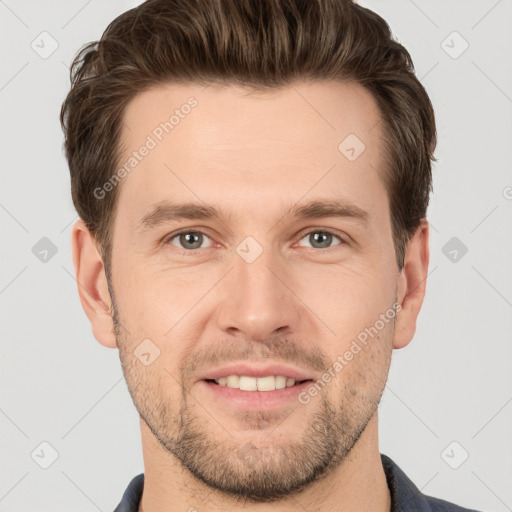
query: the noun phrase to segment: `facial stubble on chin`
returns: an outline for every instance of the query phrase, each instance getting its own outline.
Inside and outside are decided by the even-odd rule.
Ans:
[[[337,408],[326,393],[321,394],[308,415],[302,414],[296,408],[310,407],[299,403],[291,411],[241,411],[238,419],[241,428],[231,432],[223,424],[223,413],[219,410],[215,415],[196,400],[185,386],[183,376],[175,378],[166,370],[157,374],[149,367],[143,366],[133,353],[133,345],[120,324],[114,296],[111,289],[112,315],[122,368],[133,402],[139,414],[164,450],[171,455],[198,480],[221,493],[252,503],[275,502],[300,492],[313,483],[326,477],[343,462],[358,440],[376,411],[382,395],[390,361],[390,356],[381,375],[382,381],[368,393],[368,384],[376,374],[359,367],[357,382],[342,381],[343,394]],[[275,440],[280,428],[295,411],[295,418],[307,418],[302,434],[295,440]],[[181,387],[179,411],[170,410],[171,399],[166,399],[165,388],[178,382]],[[264,441],[258,441],[251,436],[251,431],[265,431],[269,432]],[[390,329],[388,336],[392,336],[394,330]]]

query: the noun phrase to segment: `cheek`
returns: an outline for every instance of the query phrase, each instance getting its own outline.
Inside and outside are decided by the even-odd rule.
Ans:
[[[310,275],[307,282],[311,281],[301,298],[322,320],[335,334],[328,333],[323,343],[323,349],[331,363],[331,369],[334,377],[328,391],[334,401],[342,398],[354,403],[346,407],[359,407],[363,404],[373,404],[384,388],[391,358],[394,323],[396,312],[394,307],[395,287],[390,271],[365,265],[353,266],[331,273],[331,276]]]
[[[355,264],[327,272],[321,270],[304,273],[306,277],[301,279],[302,294],[299,294],[304,303],[328,325],[336,335],[336,339],[343,346],[347,340],[354,338],[364,329],[375,324],[383,314],[393,315],[391,309],[395,300],[396,281],[393,277],[392,270],[366,264]]]
[[[127,370],[127,380],[130,379],[132,393],[138,396],[138,400],[151,406],[151,400],[156,400],[158,396],[173,396],[164,406],[180,408],[182,378],[181,371],[181,363],[186,360],[194,350],[203,332],[205,324],[211,316],[211,309],[207,311],[203,309],[206,302],[201,300],[219,279],[214,269],[201,273],[192,269],[180,269],[164,270],[153,265],[133,262],[131,266],[119,264],[116,269],[117,274],[113,277],[120,322],[125,329],[120,329],[123,336],[123,356]],[[148,349],[151,359],[157,355],[147,368],[135,357],[142,352],[139,348],[146,339],[152,340]],[[152,389],[151,396],[145,396],[143,389]]]
[[[222,274],[213,268],[209,271],[200,273],[196,270],[189,268],[166,270],[159,266],[140,263],[129,266],[118,266],[114,282],[116,297],[120,320],[129,332],[131,339],[153,338],[163,344],[174,335],[188,325],[202,309],[197,307],[202,298],[217,282]]]
[[[373,404],[382,393],[386,382],[391,360],[392,348],[392,337],[393,327],[391,321],[378,332],[361,331],[367,335],[364,339],[356,337],[344,340],[342,349],[333,350],[330,356],[333,363],[331,368],[334,375],[331,388],[331,397],[335,400],[340,397],[346,408],[358,408]]]
[[[180,387],[180,374],[166,363],[164,357],[160,356],[148,365],[143,364],[134,354],[133,347],[125,342],[120,346],[120,357],[126,382],[133,400],[139,412],[153,425],[172,425],[175,416],[170,413],[179,409],[183,398]]]

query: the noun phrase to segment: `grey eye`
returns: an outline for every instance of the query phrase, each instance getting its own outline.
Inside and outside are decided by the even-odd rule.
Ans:
[[[334,245],[338,245],[343,242],[338,236],[331,233],[327,231],[323,231],[317,230],[309,233],[304,237],[301,240],[307,239],[311,247],[319,249],[328,248],[333,245],[333,239],[337,239],[340,243],[335,243]]]
[[[205,240],[211,241],[209,237],[204,234],[200,232],[190,231],[179,233],[170,239],[169,242],[171,244],[184,249],[193,250],[201,248],[201,247]]]

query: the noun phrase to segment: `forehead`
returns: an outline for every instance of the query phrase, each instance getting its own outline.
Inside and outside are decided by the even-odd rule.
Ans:
[[[124,166],[127,171],[120,185],[119,208],[130,205],[130,211],[141,215],[153,204],[169,199],[191,200],[217,204],[221,201],[249,210],[251,205],[262,207],[270,213],[267,202],[273,197],[277,210],[279,199],[288,205],[306,194],[312,199],[320,196],[328,198],[345,197],[371,206],[377,192],[383,194],[383,148],[380,112],[372,94],[357,83],[323,82],[303,83],[257,94],[236,86],[212,85],[206,87],[195,84],[165,84],[141,93],[130,102],[125,110],[121,138],[122,155],[119,167]]]

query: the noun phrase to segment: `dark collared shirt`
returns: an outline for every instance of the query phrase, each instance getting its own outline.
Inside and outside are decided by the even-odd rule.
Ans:
[[[472,509],[463,508],[449,502],[422,494],[420,491],[397,465],[387,456],[381,453],[381,458],[391,496],[391,512],[479,512]],[[132,479],[125,492],[120,503],[114,512],[138,512],[138,507],[142,495],[144,480],[144,474],[142,473]]]

